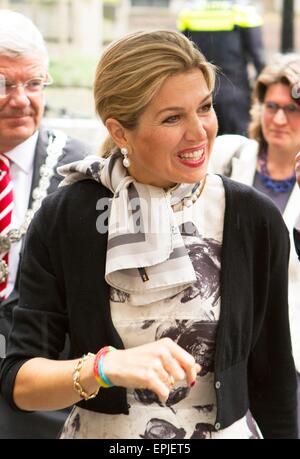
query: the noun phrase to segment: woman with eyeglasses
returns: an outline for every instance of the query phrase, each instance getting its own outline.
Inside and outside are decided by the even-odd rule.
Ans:
[[[300,149],[300,56],[295,54],[278,55],[272,63],[264,68],[258,77],[253,92],[253,104],[251,110],[251,120],[249,128],[249,139],[235,135],[226,135],[217,137],[210,163],[211,171],[222,173],[238,181],[252,186],[269,197],[277,206],[281,212],[292,238],[293,230],[300,206],[300,190],[296,183],[295,158]],[[300,267],[295,248],[292,242],[289,266],[289,293],[290,323],[294,358],[298,374],[298,383],[300,386]]]

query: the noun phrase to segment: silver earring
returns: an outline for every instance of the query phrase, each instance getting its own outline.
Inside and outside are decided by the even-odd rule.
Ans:
[[[124,147],[122,149],[121,147],[121,152],[124,157],[123,162],[124,167],[126,168],[130,167],[131,163],[129,158],[128,157],[128,149]]]

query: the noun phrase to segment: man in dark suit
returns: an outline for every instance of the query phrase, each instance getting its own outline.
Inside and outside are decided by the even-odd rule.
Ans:
[[[5,357],[5,345],[11,327],[13,311],[18,302],[18,276],[23,244],[26,231],[34,213],[39,207],[43,198],[56,189],[61,179],[56,170],[58,166],[80,159],[90,152],[88,147],[79,141],[69,138],[61,132],[48,130],[41,127],[45,103],[44,96],[44,88],[52,82],[48,69],[48,55],[42,35],[31,21],[21,14],[6,10],[0,10],[0,164],[2,169],[0,173],[0,188],[2,177],[6,175],[7,182],[0,189],[0,260],[0,358]],[[59,432],[66,417],[68,411],[33,413],[17,413],[0,397],[0,438],[55,438]],[[7,200],[11,194],[11,202]]]

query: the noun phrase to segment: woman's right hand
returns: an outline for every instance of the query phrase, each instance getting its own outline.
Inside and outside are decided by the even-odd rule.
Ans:
[[[174,382],[186,379],[188,385],[192,386],[196,379],[197,374],[202,369],[195,361],[194,357],[174,342],[169,338],[164,338],[155,342],[124,350],[119,350],[107,353],[103,362],[103,370],[105,374],[114,385],[134,389],[148,389],[156,393],[159,398],[162,402],[166,401],[173,386]]]

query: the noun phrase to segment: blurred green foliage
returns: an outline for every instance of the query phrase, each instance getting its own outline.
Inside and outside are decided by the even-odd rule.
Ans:
[[[54,81],[53,85],[60,87],[85,87],[90,88],[93,84],[95,72],[98,60],[99,58],[75,53],[69,53],[61,57],[57,56],[50,59],[50,73]]]

